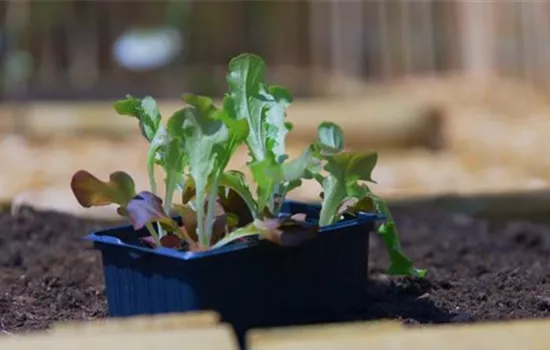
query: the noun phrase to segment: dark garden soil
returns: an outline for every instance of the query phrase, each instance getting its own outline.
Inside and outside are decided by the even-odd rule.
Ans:
[[[488,222],[457,214],[439,213],[425,209],[398,209],[394,214],[400,228],[403,247],[419,266],[428,268],[430,272],[428,280],[418,281],[408,278],[389,278],[380,273],[387,264],[385,252],[378,237],[374,237],[371,249],[371,288],[367,297],[372,303],[369,309],[350,317],[366,319],[389,318],[402,320],[408,324],[482,321],[540,317],[550,316],[550,229],[527,222]],[[92,319],[106,316],[106,301],[104,295],[104,284],[99,253],[93,250],[88,242],[79,239],[91,230],[109,225],[105,223],[94,223],[51,212],[37,212],[26,208],[19,215],[0,214],[0,334],[43,329],[58,321]]]

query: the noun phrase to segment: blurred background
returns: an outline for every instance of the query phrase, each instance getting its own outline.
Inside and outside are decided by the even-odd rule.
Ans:
[[[290,154],[296,156],[315,135],[315,128],[323,119],[340,123],[346,134],[346,146],[351,149],[375,148],[380,154],[373,190],[393,201],[437,201],[450,207],[471,212],[518,211],[543,213],[550,208],[550,158],[545,156],[550,144],[550,1],[458,1],[406,0],[324,1],[319,0],[253,1],[232,0],[214,1],[89,1],[3,0],[0,7],[0,200],[16,209],[24,205],[108,218],[116,213],[111,209],[80,209],[69,190],[70,177],[77,169],[86,168],[105,180],[114,169],[128,171],[142,189],[148,189],[145,165],[147,144],[141,137],[135,119],[116,115],[111,104],[129,93],[140,97],[150,95],[156,98],[165,117],[183,105],[178,98],[185,92],[207,94],[219,99],[226,90],[225,75],[229,58],[246,51],[261,55],[268,64],[268,82],[285,85],[296,96],[287,116],[296,125],[288,145]],[[293,193],[292,198],[318,202],[319,187],[309,183]],[[246,153],[242,153],[231,165],[241,169]]]

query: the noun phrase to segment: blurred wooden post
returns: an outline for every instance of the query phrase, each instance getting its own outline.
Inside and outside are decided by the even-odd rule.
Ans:
[[[8,59],[14,59],[9,57],[15,51],[21,50],[21,44],[23,32],[28,29],[31,5],[29,0],[13,0],[8,2],[4,20],[4,24],[6,32],[5,38],[7,39],[9,48],[7,53]],[[24,104],[21,100],[25,97],[28,87],[28,77],[24,77],[24,81],[12,81],[12,72],[4,72],[2,77],[3,91],[8,98],[15,99],[13,106],[13,131],[17,134],[25,134],[26,126]],[[1,62],[4,66],[5,68],[5,62]]]
[[[550,48],[548,44],[550,41],[550,3],[546,2],[534,2],[536,17],[537,36],[536,43],[539,50],[538,54],[537,71],[537,75],[540,85],[546,89],[550,86],[550,76],[547,67],[550,63]]]
[[[68,28],[71,28],[69,35],[68,33],[69,57],[68,77],[72,87],[78,89],[84,89],[88,88],[96,83],[99,75],[98,62],[98,40],[97,35],[98,31],[96,19],[99,15],[97,8],[101,3],[82,1],[84,2],[73,2],[67,3],[71,14],[68,20]]]
[[[58,18],[57,16],[52,20],[51,15],[52,17],[51,11],[58,11],[58,9],[53,10],[50,8],[47,14],[43,14],[38,18],[36,19],[37,23],[33,28],[33,40],[38,42],[38,47],[36,55],[38,59],[35,65],[34,80],[39,86],[47,86],[58,85],[60,74],[59,67],[57,66],[53,32],[54,22]],[[51,3],[45,3],[41,6],[47,7],[56,6]]]
[[[546,74],[548,62],[548,23],[547,2],[520,2],[520,7],[522,34],[522,39],[524,55],[524,59],[523,66],[525,78],[528,82],[538,85],[546,84],[548,75]]]
[[[328,30],[330,25],[327,20],[328,16],[328,8],[327,3],[314,0],[309,0],[309,15],[310,19],[309,24],[309,38],[310,54],[311,58],[310,63],[314,69],[322,69],[327,67],[327,44]]]
[[[495,73],[494,50],[494,25],[495,21],[494,10],[496,3],[492,2],[462,1],[455,2],[458,10],[459,29],[461,33],[460,37],[462,54],[462,67],[466,75],[477,78],[485,78],[490,76]]]
[[[462,60],[460,56],[461,52],[460,43],[461,35],[459,25],[458,10],[456,1],[432,1],[431,6],[433,13],[432,19],[434,29],[432,32],[434,43],[434,69],[439,72],[443,70],[460,71]]]
[[[388,79],[392,78],[393,74],[393,70],[391,58],[391,46],[390,44],[388,12],[387,5],[384,0],[377,0],[378,10],[378,15],[380,39],[380,43],[382,67],[382,75],[383,79]]]
[[[500,40],[497,42],[495,54],[498,65],[497,71],[498,73],[508,77],[517,77],[522,69],[518,69],[521,53],[521,51],[518,46],[517,23],[518,3],[512,2],[501,2],[498,7],[495,14],[496,18],[496,31]]]
[[[403,61],[404,73],[403,71],[405,77],[413,73],[413,59],[412,55],[413,47],[413,40],[417,38],[410,32],[412,31],[411,20],[411,6],[414,6],[414,3],[410,3],[402,0],[400,3],[401,34],[402,38],[403,52]]]
[[[533,17],[529,10],[532,9],[530,2],[518,2],[519,10],[520,35],[522,56],[522,79],[529,82],[533,79],[533,61],[534,57],[532,21]]]
[[[432,13],[433,7],[433,0],[419,0],[410,2],[402,2],[403,8],[402,14],[403,18],[402,33],[403,36],[405,57],[408,61],[405,64],[405,74],[412,74],[433,75],[435,70],[434,33],[434,26]]]
[[[330,14],[330,3],[323,1],[313,0],[309,0],[308,5],[308,14],[309,18],[308,37],[309,55],[310,59],[309,64],[309,79],[308,93],[315,95],[323,95],[326,93],[325,86],[325,82],[324,78],[330,66],[330,45],[329,36],[331,23],[329,18]]]
[[[308,77],[303,75],[303,68],[308,62],[308,52],[303,51],[304,39],[308,35],[304,31],[308,26],[308,18],[302,17],[304,2],[297,0],[287,1],[245,1],[248,13],[246,20],[249,30],[253,35],[248,38],[250,48],[264,57],[270,69],[266,73],[267,79],[273,81],[280,85],[287,86],[294,92],[307,90]]]
[[[342,1],[334,0],[330,2],[331,9],[330,13],[331,25],[331,30],[330,34],[331,44],[331,64],[333,72],[338,77],[360,79],[364,71],[363,62],[363,57],[364,53],[363,46],[363,2],[359,1]]]
[[[422,7],[421,8],[421,19],[424,24],[426,35],[424,44],[426,48],[421,51],[424,52],[424,60],[425,64],[423,66],[426,70],[427,75],[434,76],[436,72],[435,61],[435,55],[436,57],[435,48],[434,37],[433,8],[433,0],[426,0],[419,3]]]

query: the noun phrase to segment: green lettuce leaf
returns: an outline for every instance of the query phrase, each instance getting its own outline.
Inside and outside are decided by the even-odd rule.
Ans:
[[[147,168],[151,191],[157,193],[157,185],[154,172],[155,163],[159,165],[165,170],[165,194],[164,207],[165,211],[169,211],[172,202],[173,196],[182,175],[185,159],[179,140],[173,138],[161,123],[162,117],[158,109],[155,99],[149,96],[139,99],[128,95],[126,99],[115,102],[114,108],[119,114],[124,115],[132,116],[138,119],[140,128],[143,135],[150,143],[147,162]]]
[[[376,211],[386,216],[386,221],[378,228],[377,232],[385,243],[391,263],[388,273],[396,275],[404,275],[424,277],[428,271],[415,268],[412,261],[407,257],[402,250],[396,225],[386,204],[379,197],[375,196],[363,182],[377,183],[372,179],[372,173],[376,165],[378,157],[376,152],[367,151],[347,152],[341,152],[344,148],[344,136],[340,127],[330,122],[324,122],[319,125],[317,141],[314,147],[314,159],[308,168],[309,176],[316,179],[322,185],[323,193],[319,224],[321,226],[329,225],[335,223],[341,219],[342,214],[347,213],[356,214],[360,212]],[[323,169],[329,174],[325,177],[320,174],[319,164],[325,163]]]
[[[318,153],[325,155],[329,155],[336,154],[342,151],[344,147],[344,135],[342,129],[337,124],[330,122],[325,121],[318,126],[317,133],[318,137],[317,138]]]
[[[324,168],[329,174],[323,179],[323,190],[324,196],[321,209],[319,223],[321,226],[333,224],[339,220],[338,210],[341,204],[349,197],[353,195],[351,191],[358,181],[369,181],[373,182],[371,176],[377,160],[377,153],[368,151],[361,151],[357,152],[344,152],[331,156],[326,156],[327,162]]]
[[[385,244],[390,258],[390,266],[387,272],[392,275],[398,275],[413,276],[423,278],[427,275],[428,271],[425,269],[421,269],[415,268],[412,260],[405,255],[401,247],[398,230],[396,224],[386,203],[380,198],[370,192],[366,195],[372,199],[377,211],[386,216],[385,222],[378,228],[377,232],[381,237]]]
[[[229,72],[227,76],[229,92],[224,99],[224,108],[233,119],[246,120],[249,126],[249,131],[246,142],[251,158],[250,166],[253,178],[257,185],[257,210],[262,214],[267,208],[271,215],[277,215],[280,208],[280,198],[284,197],[291,190],[300,185],[301,179],[305,174],[311,152],[307,151],[295,161],[287,166],[283,164],[287,158],[285,140],[287,134],[292,128],[292,124],[286,121],[286,109],[293,99],[290,93],[282,87],[276,86],[266,86],[264,82],[266,67],[265,62],[258,56],[251,54],[242,54],[232,59],[229,64]]]
[[[291,127],[290,123],[285,122],[286,108],[292,101],[292,95],[282,87],[274,86],[265,87],[264,80],[266,68],[265,62],[258,56],[251,54],[242,54],[232,59],[229,64],[229,72],[227,76],[227,82],[229,86],[229,91],[224,100],[224,109],[232,113],[234,119],[246,119],[250,130],[246,143],[251,153],[253,161],[263,161],[271,152],[277,162],[282,162],[286,157],[284,140]]]
[[[257,205],[247,183],[244,175],[242,172],[235,170],[230,170],[223,173],[220,178],[219,185],[225,188],[225,189],[229,189],[235,192],[247,206],[249,213],[252,217],[253,220],[258,217]],[[227,193],[223,198],[231,198],[230,193]],[[227,207],[226,210],[231,210],[231,207]]]
[[[239,122],[228,117],[225,111],[217,109],[210,98],[192,95],[185,95],[184,100],[190,105],[177,112],[172,116],[167,125],[170,134],[177,136],[181,143],[186,157],[186,164],[189,169],[189,174],[193,181],[195,189],[195,207],[197,212],[198,234],[201,245],[208,246],[211,240],[214,217],[214,207],[218,191],[219,179],[235,150],[246,138],[248,129],[245,122]],[[208,203],[207,208],[204,210],[204,203]],[[230,128],[226,123],[230,124]]]
[[[157,107],[157,103],[152,97],[148,96],[142,99],[136,98],[127,94],[126,99],[117,101],[113,105],[114,109],[121,115],[131,116],[137,118],[139,121],[139,127],[144,137],[150,142],[153,140],[161,122],[162,117]]]

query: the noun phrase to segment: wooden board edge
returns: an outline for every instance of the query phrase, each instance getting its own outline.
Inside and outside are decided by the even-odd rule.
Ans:
[[[134,332],[164,330],[170,330],[211,327],[220,324],[221,318],[217,312],[209,311],[196,311],[198,312],[179,313],[159,315],[148,315],[123,318],[108,318],[90,321],[81,321],[63,322],[55,324],[50,329],[50,333],[55,334],[69,334],[73,333],[80,334],[84,333],[88,334],[91,333],[96,334],[122,332]]]
[[[400,349],[423,350],[456,350],[483,349],[515,350],[519,349],[538,350],[548,349],[550,341],[550,320],[532,320],[500,321],[469,324],[455,324],[416,326],[401,330],[376,331],[376,326],[371,331],[353,332],[344,335],[304,337],[282,337],[252,344],[248,350],[269,350],[308,349],[323,350],[338,349],[357,350],[370,349],[383,350]]]
[[[397,332],[405,330],[401,322],[392,320],[377,320],[379,321],[356,322],[337,323],[333,324],[310,325],[290,327],[285,327],[265,329],[253,329],[248,332],[246,336],[246,341],[249,346],[256,347],[278,342],[283,338],[285,342],[302,341],[306,341],[309,339],[329,339],[337,337],[346,337],[373,332]]]
[[[106,350],[118,350],[121,346],[136,350],[184,348],[188,350],[238,350],[238,344],[232,328],[228,323],[221,323],[214,326],[201,328],[191,328],[183,330],[156,330],[144,332],[110,332],[98,334],[94,333],[46,334],[32,334],[21,336],[11,336],[4,339],[0,338],[0,349],[5,350],[59,350],[64,349],[95,350],[99,349]]]

